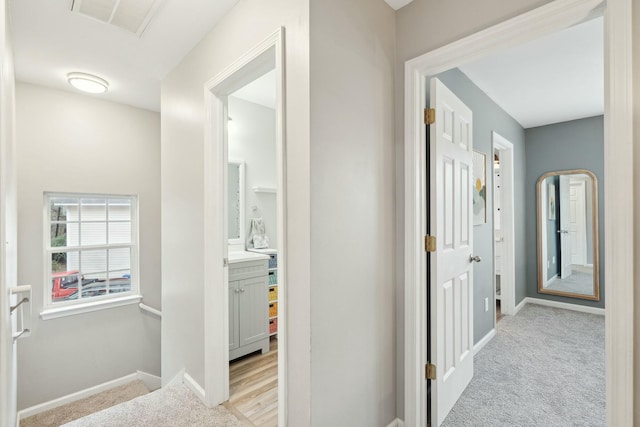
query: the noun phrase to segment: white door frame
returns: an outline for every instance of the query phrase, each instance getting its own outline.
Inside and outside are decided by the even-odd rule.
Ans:
[[[633,133],[632,0],[607,0],[606,9],[600,0],[556,0],[538,8],[413,59],[405,63],[405,165],[405,336],[404,360],[405,372],[405,426],[425,426],[427,399],[424,371],[426,360],[426,258],[423,245],[426,226],[425,150],[426,132],[423,122],[423,110],[426,105],[426,79],[461,64],[569,27],[591,16],[605,15],[605,157],[605,283],[616,283],[615,293],[610,285],[606,289],[606,399],[607,425],[633,425],[633,344],[634,259],[633,222],[633,192],[628,178],[633,175]],[[631,190],[621,193],[619,187]]]
[[[285,426],[287,414],[286,401],[287,327],[288,302],[287,295],[287,246],[286,187],[285,98],[284,28],[280,28],[204,85],[204,96],[206,109],[204,151],[204,201],[204,254],[205,260],[204,307],[205,376],[204,399],[207,406],[215,406],[229,399],[229,338],[228,269],[224,265],[224,260],[228,258],[227,222],[225,206],[227,187],[226,176],[228,159],[227,132],[228,117],[227,96],[275,66],[276,78],[276,139],[277,199],[277,236],[279,244],[278,259],[279,312],[278,391],[278,411],[279,425]]]
[[[500,206],[501,210],[500,215],[502,236],[501,273],[501,312],[506,315],[514,315],[516,306],[515,295],[515,226],[514,157],[513,144],[494,130],[492,136],[492,153],[496,150],[500,150],[500,173],[501,177]],[[495,260],[494,262],[494,284],[495,282]]]

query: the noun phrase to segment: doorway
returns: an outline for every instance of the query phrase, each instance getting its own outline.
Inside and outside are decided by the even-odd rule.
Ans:
[[[277,223],[276,122],[276,96],[275,67],[229,95],[227,99],[228,123],[227,199],[225,213],[227,213],[229,274],[229,400],[225,405],[239,417],[259,426],[277,426],[278,410],[277,394],[278,380],[278,267],[279,247]]]
[[[494,178],[493,182],[494,220],[494,302],[496,309],[496,322],[504,315],[514,315],[516,310],[515,303],[515,209],[514,190],[515,186],[514,159],[514,148],[512,143],[495,131],[492,134],[493,168]]]
[[[577,0],[560,4],[554,2],[406,62],[405,78],[405,142],[405,246],[407,254],[405,258],[405,424],[410,425],[425,425],[427,410],[427,382],[424,378],[424,367],[428,359],[425,349],[426,338],[426,262],[422,253],[422,240],[425,233],[426,203],[425,176],[425,125],[414,118],[422,117],[428,77],[497,50],[513,46],[576,24],[591,16],[601,15],[602,11],[597,9],[601,2]],[[633,253],[633,239],[624,231],[632,228],[633,201],[614,196],[606,206],[607,223],[605,236],[607,251],[605,269],[607,283],[626,283],[615,292],[607,291],[607,306],[606,361],[607,383],[606,401],[608,422],[614,425],[633,424],[633,383],[628,374],[632,368],[630,360],[625,360],[618,351],[614,353],[609,350],[615,346],[627,354],[633,354],[632,324],[633,306],[633,269],[630,257]],[[605,131],[605,146],[608,153],[605,160],[606,178],[605,191],[615,195],[617,186],[624,186],[625,180],[632,173],[633,167],[631,145],[633,124],[630,119],[632,70],[630,61],[617,61],[631,54],[631,25],[624,25],[631,9],[631,1],[607,3],[606,28],[605,67],[607,71],[605,115],[607,119]],[[431,387],[431,400],[437,391]]]
[[[283,30],[279,29],[206,84],[205,185],[205,258],[211,262],[205,263],[205,380],[204,399],[210,407],[231,400],[226,405],[241,418],[254,422],[253,416],[260,418],[259,425],[285,425],[286,346],[286,250],[285,187],[284,92]],[[268,398],[269,413],[248,413],[238,401],[238,383],[246,384],[250,375],[254,384],[268,382]],[[270,369],[264,370],[264,362],[253,363],[255,358],[269,357]],[[242,389],[246,396],[256,397],[254,392]]]

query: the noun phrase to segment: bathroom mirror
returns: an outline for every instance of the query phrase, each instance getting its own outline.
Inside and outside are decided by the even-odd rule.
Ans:
[[[547,172],[537,180],[537,234],[538,256],[538,292],[599,301],[598,208],[597,178],[591,171],[581,169],[576,170]]]
[[[228,243],[233,245],[240,244],[244,244],[244,229],[245,207],[244,186],[245,188],[244,162],[235,160],[228,162],[228,172],[227,176],[228,186],[228,197],[227,201],[228,211]]]

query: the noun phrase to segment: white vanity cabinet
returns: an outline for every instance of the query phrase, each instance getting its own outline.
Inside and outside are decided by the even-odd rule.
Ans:
[[[268,301],[268,257],[263,256],[258,259],[242,261],[231,261],[229,265],[229,361],[261,349],[262,353],[269,352]]]

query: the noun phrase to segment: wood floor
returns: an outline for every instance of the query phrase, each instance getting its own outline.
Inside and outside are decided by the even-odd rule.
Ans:
[[[270,351],[265,354],[256,353],[230,362],[229,370],[230,399],[223,405],[228,409],[248,427],[277,427],[278,423],[278,391],[277,387],[278,375],[277,363],[278,357],[278,342],[275,336],[270,340]]]

